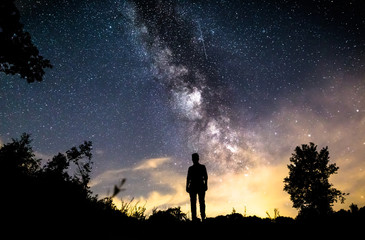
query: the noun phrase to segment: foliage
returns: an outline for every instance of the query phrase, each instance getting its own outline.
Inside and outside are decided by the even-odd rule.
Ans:
[[[166,210],[160,210],[154,209],[152,214],[149,218],[148,220],[153,223],[173,223],[186,222],[188,219],[185,213],[182,212],[180,207],[176,207],[174,208],[169,208]]]
[[[5,221],[22,230],[28,238],[31,233],[39,238],[39,234],[45,233],[65,237],[69,232],[73,233],[74,238],[87,239],[87,238],[96,239],[95,231],[99,233],[97,237],[103,239],[120,237],[121,232],[129,231],[136,234],[149,233],[149,231],[140,231],[151,226],[151,232],[160,229],[162,234],[169,230],[174,233],[181,230],[194,232],[203,228],[210,230],[216,229],[216,226],[232,227],[232,229],[248,226],[250,230],[274,227],[286,229],[289,223],[292,227],[301,227],[300,221],[287,217],[280,216],[279,212],[276,208],[272,217],[268,212],[268,218],[260,218],[256,216],[244,216],[233,209],[231,214],[209,218],[203,223],[190,221],[185,213],[178,207],[161,210],[154,209],[152,215],[147,218],[145,214],[146,208],[138,202],[134,203],[133,199],[127,203],[123,201],[120,210],[115,206],[110,196],[99,200],[91,191],[87,185],[90,178],[92,151],[92,142],[85,142],[77,147],[73,147],[64,154],[59,153],[41,167],[41,160],[36,158],[31,146],[32,141],[29,134],[23,134],[20,139],[14,139],[10,142],[0,147],[0,164],[2,171],[0,178],[3,194],[0,200],[0,210]],[[365,207],[360,208],[354,204],[350,204],[350,210],[341,210],[337,212],[332,212],[325,217],[325,223],[331,224],[354,225],[363,221],[365,214]],[[122,179],[115,187],[120,190],[114,191],[113,196],[119,193],[126,180]],[[323,223],[323,217],[310,223]],[[138,231],[131,231],[135,226]],[[71,171],[72,165],[76,172]],[[51,235],[44,237],[48,239]],[[170,227],[166,228],[167,223]],[[23,230],[28,227],[27,231]]]
[[[54,176],[58,176],[65,181],[72,181],[76,182],[86,188],[90,180],[90,175],[92,162],[91,161],[92,155],[91,151],[92,143],[85,141],[84,144],[79,145],[79,147],[73,147],[64,154],[60,153],[52,158],[52,160],[48,161],[46,165],[42,169],[45,174],[50,174]],[[77,170],[74,176],[70,176],[67,170],[70,166],[70,164],[74,164],[77,168]]]
[[[138,220],[144,220],[146,219],[145,212],[146,210],[145,205],[141,206],[138,204],[141,202],[137,201],[133,206],[132,203],[134,199],[133,197],[129,202],[126,202],[122,200],[121,203],[120,211],[127,216],[132,217]]]
[[[117,219],[125,222],[127,218],[117,209],[110,199],[103,199],[99,200],[93,195],[88,186],[92,164],[91,160],[92,156],[91,152],[92,146],[92,142],[85,142],[77,147],[73,147],[64,154],[59,153],[50,160],[42,168],[40,159],[36,158],[31,146],[30,134],[23,134],[20,139],[14,139],[0,148],[0,164],[2,171],[0,178],[2,185],[2,193],[4,194],[0,199],[0,209],[3,218],[9,221],[13,219],[21,219],[29,224],[33,224],[35,216],[38,222],[48,220],[42,224],[49,224],[53,227],[62,226],[63,221],[74,221],[73,226],[77,225],[80,229],[86,225],[99,223],[102,227],[106,224],[111,224],[113,220]],[[70,170],[71,165],[76,169],[74,173]]]
[[[5,145],[1,147],[0,152],[0,162],[2,166],[4,176],[8,177],[9,176],[16,176],[20,175],[29,176],[33,176],[39,171],[40,167],[40,160],[35,158],[31,145],[32,140],[30,139],[30,135],[24,133],[20,140],[16,139],[12,139],[12,142]]]
[[[276,208],[274,208],[274,214],[272,217],[267,210],[266,213],[269,219],[275,221],[279,216],[280,218],[280,213],[278,209]]]
[[[288,165],[289,172],[289,176],[284,178],[284,190],[290,194],[290,198],[293,203],[293,207],[300,210],[299,216],[326,216],[332,212],[333,203],[339,200],[343,203],[345,199],[346,194],[332,187],[328,180],[331,175],[337,173],[339,167],[337,167],[335,163],[329,165],[329,156],[328,147],[323,148],[319,153],[317,150],[317,146],[313,143],[308,144],[310,145],[303,144],[302,147],[296,147],[295,151],[290,159],[291,164]]]
[[[0,5],[0,71],[4,72],[7,74],[20,74],[21,78],[26,79],[28,83],[36,81],[42,81],[45,68],[53,68],[49,60],[40,56],[37,47],[32,43],[30,33],[23,31],[23,26],[20,22],[20,17],[19,12],[14,3],[14,0],[1,0]]]

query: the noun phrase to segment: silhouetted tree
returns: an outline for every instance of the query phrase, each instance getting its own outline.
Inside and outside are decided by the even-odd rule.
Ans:
[[[89,141],[85,141],[84,144],[79,145],[79,147],[72,147],[70,150],[66,151],[66,155],[59,153],[55,156],[44,166],[42,170],[45,175],[50,174],[54,176],[58,177],[64,181],[72,181],[87,189],[87,185],[90,180],[90,176],[92,161],[91,162],[92,155],[91,151],[92,147],[92,143]],[[77,168],[76,172],[74,176],[70,176],[68,170],[70,164],[74,164]]]
[[[345,199],[344,195],[346,194],[332,187],[328,180],[331,175],[337,173],[339,167],[337,167],[335,163],[329,165],[329,156],[328,147],[323,148],[319,153],[317,150],[317,145],[311,143],[308,145],[303,143],[302,147],[296,147],[295,151],[290,159],[291,164],[288,165],[289,171],[289,176],[284,178],[284,191],[288,192],[293,203],[293,207],[300,210],[299,215],[303,217],[318,216],[325,216],[332,212],[333,203],[339,200],[343,203]]]
[[[14,0],[1,0],[0,3],[0,71],[4,72],[7,74],[18,74],[29,83],[36,81],[42,81],[44,73],[44,68],[52,68],[50,61],[40,56],[37,47],[32,44],[30,33],[23,31],[23,24],[20,23],[20,14],[14,3]]]
[[[64,231],[66,226],[73,227],[75,231],[82,235],[81,239],[87,239],[84,234],[89,234],[86,229],[98,228],[103,230],[121,223],[130,222],[130,218],[117,209],[110,198],[99,199],[93,194],[88,185],[90,179],[92,151],[92,143],[86,141],[77,147],[73,147],[64,154],[59,153],[41,167],[41,160],[36,158],[31,145],[32,141],[29,134],[23,134],[20,139],[14,139],[10,142],[0,147],[0,186],[2,193],[0,200],[0,211],[3,219],[20,229],[27,225],[33,233],[41,226],[47,226],[53,234]]]
[[[12,139],[12,142],[6,144],[0,148],[0,161],[2,172],[1,176],[16,176],[20,175],[27,176],[31,176],[35,175],[40,168],[40,159],[36,159],[32,149],[31,145],[30,145],[32,141],[29,134],[23,133],[20,140],[16,139]]]
[[[357,214],[359,211],[359,209],[357,205],[353,203],[348,207],[350,208],[350,212],[353,214]]]

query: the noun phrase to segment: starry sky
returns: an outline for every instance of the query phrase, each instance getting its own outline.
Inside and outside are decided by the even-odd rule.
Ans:
[[[349,194],[345,205],[337,204],[334,208],[347,208],[352,202],[361,206],[365,205],[365,55],[365,4],[361,1],[312,0],[306,1],[269,0],[255,1],[202,1],[44,0],[17,0],[17,4],[25,30],[29,32],[41,55],[50,60],[54,67],[46,70],[43,82],[29,84],[18,76],[0,75],[0,143],[4,143],[24,132],[32,134],[34,149],[38,157],[45,160],[87,140],[93,141],[94,162],[91,189],[101,196],[106,196],[109,190],[122,178],[127,178],[126,189],[114,202],[133,199],[147,205],[147,210],[181,205],[185,212],[189,212],[188,195],[185,191],[185,177],[193,152],[199,152],[202,163],[206,165],[209,176],[209,188],[206,198],[208,216],[230,213],[234,207],[238,212],[262,216],[276,208],[284,215],[295,216],[297,212],[292,206],[288,195],[283,190],[283,179],[288,173],[286,166],[295,147],[312,141],[320,148],[328,146],[331,158],[340,168],[338,174],[330,178],[335,187]]]

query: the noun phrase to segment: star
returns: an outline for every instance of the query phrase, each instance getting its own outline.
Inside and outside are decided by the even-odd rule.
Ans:
[[[222,202],[232,198],[230,181],[244,185],[233,202],[251,201],[257,210],[265,207],[256,205],[264,201],[257,192],[265,192],[284,209],[279,212],[292,213],[287,203],[282,202],[282,177],[292,149],[311,140],[320,146],[329,146],[332,160],[342,163],[341,157],[345,155],[352,160],[353,167],[344,167],[344,175],[351,175],[362,164],[364,152],[358,145],[365,145],[363,137],[364,80],[365,72],[364,15],[358,1],[331,2],[305,1],[293,1],[285,4],[280,1],[111,1],[64,1],[51,4],[46,0],[17,0],[22,23],[31,36],[41,55],[50,60],[54,68],[46,70],[43,81],[39,83],[27,84],[16,75],[12,76],[0,72],[0,143],[4,144],[24,132],[31,133],[37,153],[50,156],[91,139],[95,148],[93,174],[105,176],[117,170],[127,175],[129,187],[125,194],[166,206],[173,206],[165,199],[179,199],[178,203],[186,203],[179,187],[184,179],[192,152],[198,151],[205,162],[216,188],[222,190]],[[162,158],[169,160],[147,171],[137,171],[133,168],[145,160]],[[113,179],[104,179],[102,184],[93,186],[94,192],[102,196]],[[345,186],[361,195],[355,186],[365,182],[356,174]],[[211,209],[223,207],[216,201]],[[147,187],[140,183],[139,179],[149,183]],[[259,186],[254,192],[251,186]]]

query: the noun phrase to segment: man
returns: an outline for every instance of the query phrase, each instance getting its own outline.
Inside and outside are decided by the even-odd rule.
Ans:
[[[190,194],[191,212],[193,221],[197,221],[196,212],[196,206],[197,194],[199,198],[200,211],[202,220],[206,219],[205,218],[205,192],[209,188],[207,187],[208,179],[207,171],[205,166],[199,163],[199,156],[197,152],[192,155],[193,166],[190,166],[188,170],[186,186],[186,191]]]

